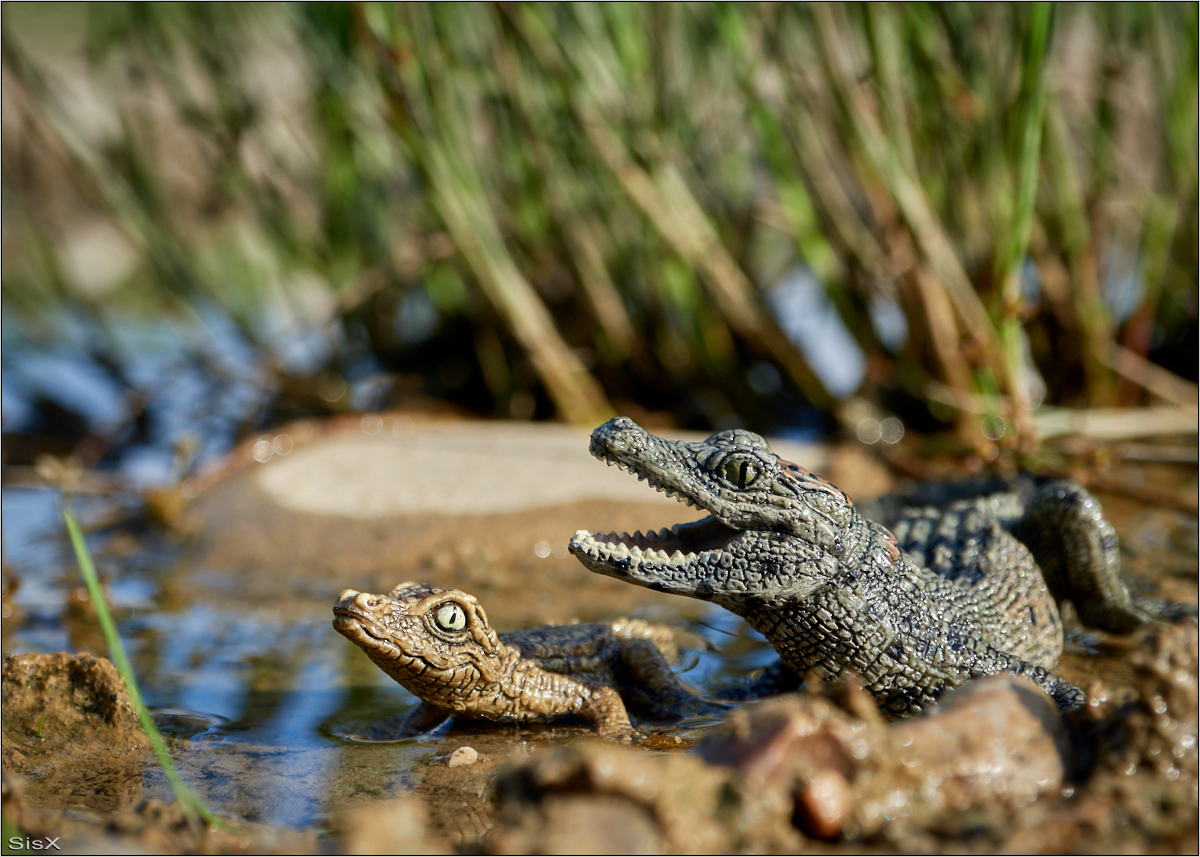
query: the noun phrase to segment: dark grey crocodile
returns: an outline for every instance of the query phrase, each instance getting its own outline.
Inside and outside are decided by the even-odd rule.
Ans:
[[[616,418],[595,430],[591,439],[591,454],[647,480],[654,488],[711,513],[702,520],[633,536],[577,531],[569,548],[590,570],[656,590],[712,601],[742,616],[776,648],[785,667],[771,672],[770,682],[788,676],[857,674],[885,711],[902,716],[931,705],[944,691],[973,678],[1007,672],[1032,678],[1066,711],[1082,706],[1085,694],[1050,671],[1062,652],[1063,632],[1055,598],[1071,598],[1085,623],[1121,633],[1147,620],[1196,610],[1133,597],[1120,577],[1117,539],[1094,497],[1073,482],[1044,484],[1027,502],[1012,493],[961,500],[941,510],[914,510],[896,523],[894,532],[863,517],[838,487],[773,453],[763,438],[745,430],[724,431],[696,444],[651,436],[627,418]]]

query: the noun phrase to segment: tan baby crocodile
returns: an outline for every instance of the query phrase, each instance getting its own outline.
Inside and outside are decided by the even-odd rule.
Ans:
[[[625,618],[608,623],[555,626],[497,635],[478,601],[467,593],[411,582],[401,584],[385,596],[345,589],[334,606],[334,628],[362,648],[384,672],[424,702],[410,716],[403,731],[410,736],[433,727],[453,714],[496,721],[531,721],[573,716],[589,721],[601,737],[628,742],[636,737],[622,697],[654,717],[676,717],[713,707],[688,689],[673,673],[666,659],[679,656],[672,629]]]

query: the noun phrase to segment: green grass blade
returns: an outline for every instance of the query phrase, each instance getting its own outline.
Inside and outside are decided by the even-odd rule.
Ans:
[[[210,824],[218,825],[222,824],[181,779],[167,750],[165,742],[144,702],[117,630],[116,624],[110,612],[79,524],[72,511],[64,503],[62,511],[68,534],[105,640],[113,660],[123,679],[137,713],[140,725],[146,734],[179,803],[190,824],[195,827],[201,817]]]

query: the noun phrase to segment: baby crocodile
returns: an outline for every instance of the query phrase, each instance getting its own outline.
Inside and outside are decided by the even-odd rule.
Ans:
[[[900,521],[893,532],[862,517],[842,490],[802,467],[778,457],[758,434],[742,430],[723,431],[697,443],[665,440],[651,435],[621,416],[594,430],[589,447],[593,455],[647,480],[655,489],[712,513],[701,520],[634,536],[577,531],[569,548],[590,570],[660,591],[712,601],[740,615],[773,645],[785,666],[768,670],[766,686],[816,672],[829,678],[856,672],[884,710],[898,717],[926,708],[948,689],[977,677],[1007,672],[1032,678],[1066,711],[1083,705],[1084,693],[1050,672],[1062,652],[1063,630],[1054,597],[1072,599],[1083,621],[1105,630],[1125,631],[1146,620],[1195,610],[1132,597],[1121,578],[1116,534],[1087,490],[1070,482],[1047,483],[1027,504],[1010,494],[954,502],[944,511],[916,510]]]
[[[674,675],[664,656],[679,656],[671,629],[625,618],[610,623],[557,626],[497,635],[476,598],[463,592],[409,582],[400,584],[386,596],[343,590],[334,608],[334,628],[362,648],[384,672],[424,702],[408,719],[406,734],[420,734],[454,714],[499,721],[543,720],[572,715],[588,720],[600,736],[626,742],[636,737],[621,696],[657,717],[669,717],[707,705]]]

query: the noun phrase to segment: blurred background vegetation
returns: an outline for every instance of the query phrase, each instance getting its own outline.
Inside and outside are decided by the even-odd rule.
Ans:
[[[6,4],[3,8],[3,295],[6,456],[21,456],[19,438],[57,436],[88,464],[132,443],[199,433],[204,445],[298,416],[450,402],[479,414],[597,424],[613,413],[692,428],[736,427],[811,437],[839,428],[871,442],[948,430],[963,449],[1032,452],[1043,438],[1079,431],[1100,439],[1195,431],[1197,355],[1197,8],[1195,4],[562,4]]]

